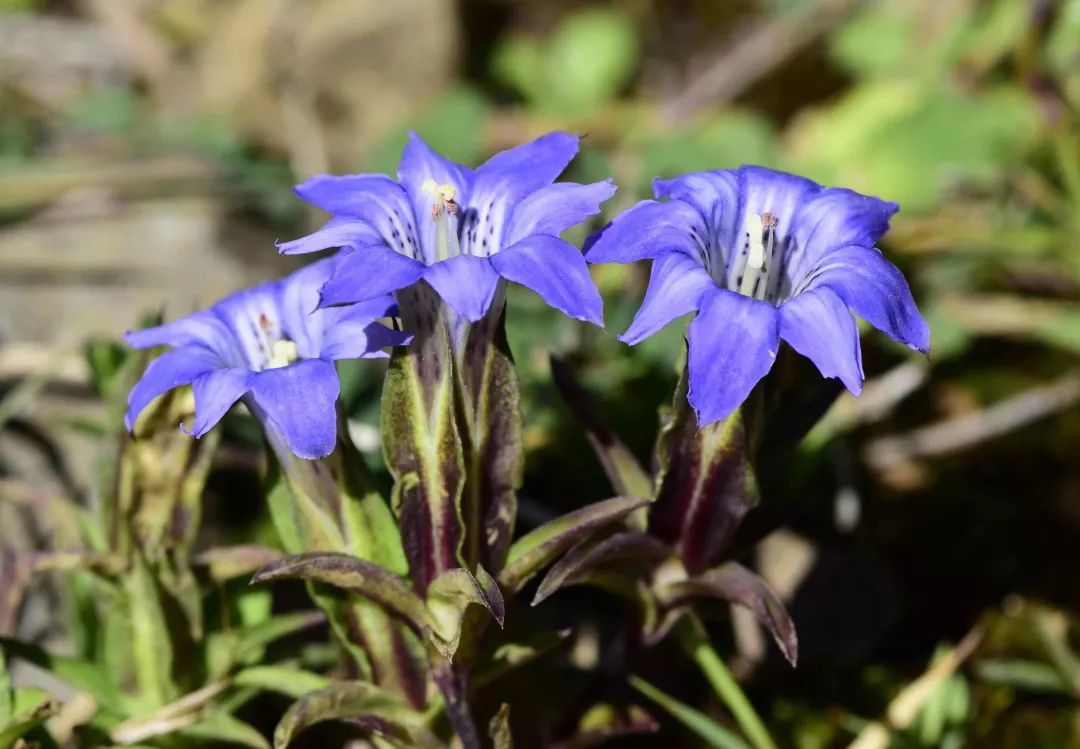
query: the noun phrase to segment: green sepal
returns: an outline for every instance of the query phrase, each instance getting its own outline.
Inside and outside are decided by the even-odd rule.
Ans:
[[[758,487],[752,461],[753,445],[760,399],[758,390],[727,418],[700,428],[695,413],[688,402],[688,370],[685,366],[675,392],[672,411],[664,418],[656,449],[656,463],[658,467],[656,500],[650,510],[649,532],[675,547],[688,572],[695,574],[705,569],[727,546],[746,512],[758,503]]]
[[[398,517],[401,536],[413,584],[421,593],[443,571],[460,565],[464,532],[461,503],[465,480],[465,459],[457,421],[452,349],[448,332],[438,300],[430,289],[422,288],[401,293],[414,298],[399,301],[403,313],[410,316],[409,328],[415,338],[409,346],[395,348],[391,356],[383,391],[381,421],[384,457],[394,480],[392,505]]]
[[[483,565],[496,574],[502,569],[513,536],[517,510],[517,491],[523,482],[524,452],[519,380],[506,335],[506,306],[497,300],[483,319],[469,326],[456,358],[464,453],[467,467],[462,510],[465,527],[463,555],[466,568]]]

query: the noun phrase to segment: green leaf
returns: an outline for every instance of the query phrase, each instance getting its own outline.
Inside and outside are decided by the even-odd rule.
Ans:
[[[505,605],[500,589],[493,579],[481,568],[477,569],[486,581],[483,585],[465,569],[458,568],[445,571],[432,582],[427,591],[427,606],[436,624],[433,642],[443,656],[452,661],[457,649],[469,606],[475,604],[486,609],[501,627],[505,616]]]
[[[256,666],[239,671],[231,680],[236,687],[249,687],[265,691],[280,693],[298,699],[311,692],[327,688],[332,683],[328,678],[302,669],[285,666]]]
[[[630,685],[661,707],[692,732],[709,742],[711,746],[721,749],[750,749],[749,745],[737,735],[699,711],[671,697],[639,677],[630,676]]]
[[[548,45],[543,60],[547,89],[546,99],[555,110],[566,114],[587,113],[612,100],[628,82],[637,64],[638,50],[637,33],[628,17],[612,7],[584,9],[568,15],[557,27]]]
[[[282,556],[280,551],[256,544],[238,545],[212,548],[199,553],[194,560],[196,565],[206,568],[211,580],[217,583],[223,583],[235,578],[250,574]]]
[[[599,529],[620,521],[635,510],[649,504],[649,500],[636,497],[615,497],[579,509],[535,529],[518,540],[510,549],[507,564],[498,577],[502,586],[511,593],[516,593],[530,579],[558,556]]]
[[[407,740],[418,749],[446,749],[423,726],[423,716],[410,708],[404,703],[368,682],[341,682],[303,697],[290,707],[280,721],[274,735],[274,749],[285,749],[297,735],[314,724],[325,721],[347,719],[377,735],[383,735],[396,740]]]
[[[301,579],[320,582],[358,594],[378,603],[404,619],[420,632],[434,628],[434,623],[423,600],[407,587],[403,580],[388,570],[377,565],[342,554],[326,553],[309,553],[286,557],[262,568],[254,577],[252,582],[263,582],[284,579]]]
[[[976,666],[976,674],[984,681],[1025,691],[1056,694],[1073,695],[1075,690],[1054,666],[1042,662],[1019,659],[983,659]]]
[[[47,671],[77,690],[91,694],[102,707],[118,714],[125,713],[125,703],[109,672],[94,663],[71,657],[53,655],[38,646],[0,637],[0,644],[9,658],[22,659]]]
[[[494,717],[490,720],[488,732],[493,744],[493,749],[513,749],[513,741],[509,721],[510,706],[504,702]]]
[[[0,648],[0,726],[5,726],[13,719],[13,701],[12,686],[9,673],[7,669],[5,652],[2,646]]]
[[[197,746],[210,742],[216,742],[249,747],[253,749],[270,749],[270,744],[262,734],[250,725],[232,716],[222,712],[217,712],[206,716],[195,723],[176,732],[177,737],[191,741]]]
[[[475,673],[470,679],[471,686],[477,689],[489,684],[510,671],[533,661],[558,647],[566,641],[572,633],[570,629],[541,632],[524,641],[503,643],[484,653],[485,660],[477,666]]]
[[[6,722],[0,723],[0,749],[9,749],[14,746],[19,739],[31,731],[40,726],[47,720],[59,712],[60,706],[49,698],[48,694],[38,689],[20,689],[15,692],[14,717]]]

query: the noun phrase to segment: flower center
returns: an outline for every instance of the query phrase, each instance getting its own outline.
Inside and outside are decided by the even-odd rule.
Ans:
[[[744,226],[748,243],[748,254],[738,291],[740,294],[759,300],[765,299],[768,292],[770,273],[776,274],[780,269],[775,267],[776,236],[777,218],[770,211],[760,215],[754,214],[747,216]]]
[[[458,190],[454,186],[446,183],[440,184],[429,178],[421,186],[422,191],[433,198],[431,216],[436,225],[435,239],[436,245],[436,261],[442,261],[461,253],[459,238],[457,229],[459,206],[454,200]]]
[[[258,317],[257,336],[259,348],[262,355],[263,365],[258,371],[285,367],[297,361],[299,357],[297,346],[295,342],[283,336],[274,335],[276,327],[270,317],[263,313]]]

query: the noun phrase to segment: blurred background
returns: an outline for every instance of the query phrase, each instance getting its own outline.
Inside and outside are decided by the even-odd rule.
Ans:
[[[651,179],[695,170],[761,163],[897,201],[903,207],[882,247],[906,273],[934,334],[932,356],[924,361],[875,333],[863,339],[867,389],[859,400],[843,395],[795,454],[767,477],[765,500],[740,549],[788,600],[803,644],[798,670],[789,669],[749,621],[722,619],[714,634],[782,746],[1080,747],[1080,586],[1080,9],[1079,0],[631,0],[620,2],[458,0],[0,0],[0,547],[48,544],[47,531],[21,510],[28,492],[55,492],[89,503],[108,419],[98,386],[124,354],[117,338],[149,314],[180,315],[292,268],[272,244],[311,231],[322,219],[291,194],[292,185],[316,173],[393,172],[409,128],[454,160],[469,163],[555,128],[584,134],[583,150],[566,177],[583,182],[613,176],[620,189],[604,218],[651,194]],[[611,493],[603,474],[550,381],[548,353],[566,356],[635,453],[648,459],[661,406],[674,386],[685,326],[677,324],[633,350],[617,342],[643,295],[648,267],[593,268],[607,305],[605,332],[560,317],[520,288],[512,294],[508,334],[524,377],[528,456],[522,524],[526,527]],[[590,618],[552,677],[563,694],[627,694],[627,668],[725,720],[702,678],[661,651],[638,653],[628,666],[617,629],[622,603],[571,589],[533,612],[548,625]],[[232,541],[273,536],[260,504],[258,434],[237,414],[229,419],[207,500],[207,538]],[[376,466],[379,366],[366,362],[343,371],[355,433]],[[56,633],[44,603],[0,627],[39,639]],[[652,706],[676,746],[701,745]]]

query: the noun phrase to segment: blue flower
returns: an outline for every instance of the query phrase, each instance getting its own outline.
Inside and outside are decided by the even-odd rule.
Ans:
[[[174,349],[153,360],[129,395],[125,424],[131,431],[139,414],[158,396],[174,388],[189,384],[193,387],[196,415],[189,433],[199,438],[211,429],[241,397],[264,426],[272,442],[280,439],[299,457],[313,459],[330,454],[336,445],[338,380],[333,362],[340,359],[384,357],[383,347],[406,344],[410,337],[373,321],[392,312],[393,301],[388,295],[357,305],[316,311],[319,289],[331,274],[333,259],[327,259],[308,266],[283,279],[231,295],[210,308],[162,325],[128,333],[125,340],[137,349],[168,345]]]
[[[490,308],[502,278],[519,283],[539,294],[550,305],[575,318],[602,325],[602,302],[580,251],[558,237],[560,233],[599,212],[599,206],[616,191],[610,180],[591,184],[553,183],[578,152],[578,137],[556,132],[496,155],[474,170],[452,163],[430,149],[416,134],[411,135],[398,169],[398,182],[384,175],[316,176],[295,188],[300,198],[334,215],[327,224],[311,235],[278,245],[282,253],[293,254],[342,247],[333,276],[322,290],[322,306],[362,301],[405,289],[423,278],[456,313],[475,323]]]
[[[698,312],[689,329],[690,400],[702,425],[724,418],[740,405],[773,364],[782,340],[814,362],[824,377],[838,377],[854,395],[860,393],[863,377],[859,337],[853,313],[912,349],[928,353],[929,328],[919,313],[903,275],[875,247],[899,206],[841,188],[825,188],[804,178],[747,165],[737,170],[708,171],[654,182],[654,194],[665,202],[643,201],[627,211],[590,240],[586,255],[589,262],[630,262],[648,258],[654,261],[646,297],[632,324],[620,339],[633,346],[685,313]]]

